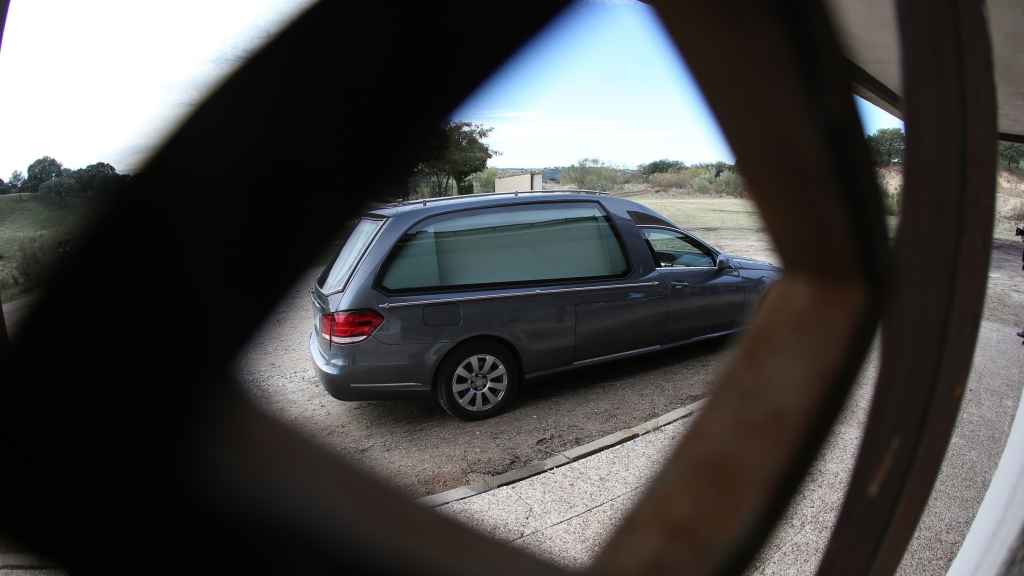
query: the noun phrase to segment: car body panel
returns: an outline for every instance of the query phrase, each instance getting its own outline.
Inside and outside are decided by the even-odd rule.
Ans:
[[[638,214],[667,228],[668,219],[630,200],[592,194],[542,192],[538,193],[478,195],[376,208],[366,216],[385,220],[342,291],[325,293],[316,285],[311,291],[314,328],[310,338],[310,353],[322,383],[331,395],[342,400],[382,399],[429,394],[439,363],[452,348],[472,338],[491,338],[506,343],[518,356],[524,377],[532,377],[728,333],[739,329],[757,293],[781,273],[777,267],[754,260],[725,256],[731,264],[725,268],[663,268],[656,265],[650,246],[636,223]],[[392,249],[409,229],[428,218],[457,211],[537,203],[570,203],[591,202],[601,206],[617,237],[628,264],[628,271],[620,277],[536,282],[480,287],[389,292],[378,283]],[[376,310],[385,320],[365,341],[335,345],[320,336],[317,321],[321,313],[345,310]],[[696,240],[719,258],[721,252],[681,228],[669,228]]]

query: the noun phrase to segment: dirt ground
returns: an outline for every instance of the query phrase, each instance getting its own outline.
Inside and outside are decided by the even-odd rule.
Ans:
[[[637,424],[707,396],[713,372],[728,354],[728,341],[715,341],[531,381],[511,411],[483,422],[463,422],[448,415],[431,401],[340,402],[327,395],[317,380],[308,357],[308,287],[315,275],[309,274],[270,317],[262,332],[256,336],[239,364],[239,373],[247,389],[272,413],[291,423],[315,440],[357,461],[417,497],[476,481],[484,475],[496,475]]]
[[[741,199],[719,198],[688,198],[664,194],[660,195],[629,197],[656,210],[727,252],[737,253],[778,263],[779,259],[752,202]],[[1024,271],[1022,267],[1022,253],[1024,242],[1013,236],[1013,220],[1005,217],[1006,211],[997,211],[996,228],[990,265],[989,283],[986,295],[985,319],[1013,326],[1024,327]],[[1001,206],[1010,205],[1017,201],[1016,195],[1000,193],[997,203]],[[891,218],[890,229],[894,233],[899,222]]]
[[[469,423],[453,419],[429,401],[408,401],[347,403],[334,400],[319,386],[306,351],[309,324],[307,291],[317,271],[310,271],[271,315],[239,361],[239,373],[248,391],[272,412],[305,432],[309,437],[357,461],[417,497],[475,481],[483,475],[496,475],[639,423],[710,394],[714,375],[730,354],[730,342],[712,342],[577,371],[533,383],[513,410],[488,421]],[[778,258],[752,203],[737,198],[682,198],[663,195],[631,198],[642,202],[727,252],[778,262]],[[985,318],[1007,326],[1008,339],[1024,322],[1024,277],[1020,262],[1021,241],[997,240],[993,254]]]

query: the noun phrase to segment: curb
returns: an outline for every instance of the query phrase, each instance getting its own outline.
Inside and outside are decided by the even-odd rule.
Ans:
[[[557,468],[637,438],[692,415],[703,408],[708,399],[705,398],[674,410],[631,428],[618,431],[583,445],[558,453],[551,457],[499,475],[490,477],[480,483],[462,486],[442,492],[417,499],[418,504],[431,508],[435,508],[487,492]]]
[[[10,571],[20,571],[24,570],[39,571],[58,571],[62,570],[52,563],[31,555],[20,553],[13,552],[9,553],[0,553],[0,574]]]

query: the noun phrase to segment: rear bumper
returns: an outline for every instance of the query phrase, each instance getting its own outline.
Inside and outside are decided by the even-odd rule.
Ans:
[[[380,365],[364,366],[355,366],[350,356],[344,355],[331,358],[326,357],[320,349],[318,340],[319,336],[315,331],[311,331],[309,341],[309,352],[319,379],[326,391],[334,398],[345,401],[378,400],[424,397],[429,396],[431,388],[428,377],[424,378],[414,366],[384,366]],[[365,342],[369,346],[388,346]],[[410,378],[410,372],[417,372],[415,376]]]

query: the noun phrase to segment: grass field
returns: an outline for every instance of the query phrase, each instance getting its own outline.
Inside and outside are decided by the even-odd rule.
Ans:
[[[755,205],[745,198],[709,197],[671,191],[632,190],[626,193],[616,194],[644,204],[665,215],[674,222],[728,252],[780,263]],[[6,302],[15,299],[32,289],[16,273],[21,246],[33,240],[42,245],[41,254],[45,259],[54,242],[74,236],[77,227],[88,215],[86,200],[70,199],[61,204],[33,195],[19,194],[0,196],[0,294]],[[1024,178],[1005,172],[1000,172],[994,235],[996,239],[1014,240],[1014,224],[1024,219]],[[897,218],[888,217],[890,233],[895,233]],[[336,249],[332,248],[324,252],[333,255]]]
[[[17,272],[17,261],[21,257],[20,247],[35,243],[42,244],[44,252],[43,257],[49,256],[45,253],[45,247],[59,240],[72,237],[87,212],[83,200],[71,199],[59,204],[51,200],[26,194],[0,196],[0,293],[5,301],[16,299],[32,287],[24,285]]]
[[[727,252],[779,264],[780,262],[774,247],[764,229],[764,225],[756,206],[750,200],[731,198],[670,198],[660,196],[631,196],[629,199],[647,206],[670,219],[674,223]]]

